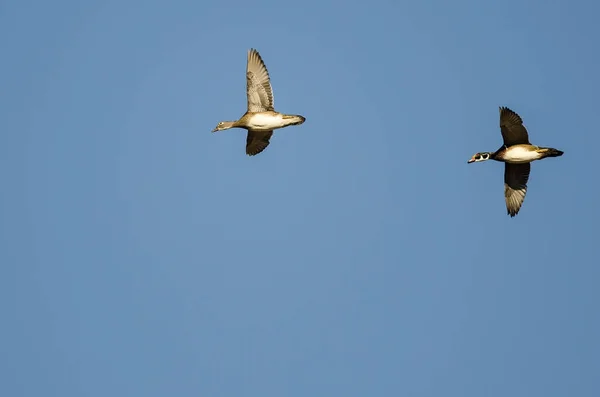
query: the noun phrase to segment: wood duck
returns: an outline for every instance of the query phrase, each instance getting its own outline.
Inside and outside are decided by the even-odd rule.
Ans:
[[[246,155],[253,156],[259,154],[269,145],[273,130],[283,128],[292,125],[299,125],[305,122],[305,117],[298,115],[290,115],[277,112],[274,108],[274,99],[268,71],[259,53],[254,49],[248,50],[246,78],[247,86],[247,111],[238,121],[221,121],[212,132],[220,131],[232,128],[243,128],[247,130]]]
[[[553,148],[536,146],[529,143],[528,133],[519,115],[506,107],[500,107],[500,127],[504,142],[503,146],[495,152],[477,152],[467,163],[486,161],[491,159],[505,163],[505,172],[504,176],[505,186],[505,197],[507,214],[513,217],[518,214],[526,195],[531,166],[531,162],[548,157],[557,157],[562,156],[564,152]]]

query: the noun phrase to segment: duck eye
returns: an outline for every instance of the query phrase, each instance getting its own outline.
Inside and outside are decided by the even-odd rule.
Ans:
[[[480,154],[476,154],[478,155],[475,155],[475,159],[477,160],[481,159],[481,155]]]

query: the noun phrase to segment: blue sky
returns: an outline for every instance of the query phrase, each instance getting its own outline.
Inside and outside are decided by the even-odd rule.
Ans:
[[[0,3],[0,110],[2,194],[0,198],[0,310],[0,396],[200,396],[204,397],[275,396],[600,396],[599,244],[598,127],[598,4],[591,1],[519,1],[327,2],[103,1],[8,1]],[[494,162],[466,165],[473,152],[496,150],[501,144],[497,107],[506,105],[521,115],[534,144],[562,149],[566,155],[533,163],[526,200],[517,218],[507,217],[503,194],[503,164]],[[305,115],[305,124],[276,131],[267,150],[255,157],[245,156],[245,130],[209,133],[219,121],[237,119],[245,110],[245,61],[250,47],[258,48],[270,72],[277,111]]]

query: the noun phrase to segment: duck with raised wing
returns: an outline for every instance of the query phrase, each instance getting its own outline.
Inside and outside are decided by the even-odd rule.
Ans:
[[[247,104],[247,111],[238,121],[221,121],[212,132],[220,131],[232,128],[242,128],[247,130],[246,154],[253,156],[262,152],[269,144],[274,130],[293,125],[299,125],[305,122],[305,117],[298,115],[290,115],[277,112],[274,108],[274,99],[268,71],[259,53],[254,48],[248,51],[246,78]]]
[[[467,163],[486,161],[491,159],[505,163],[504,179],[505,183],[505,197],[507,214],[513,217],[518,214],[526,195],[531,166],[531,162],[548,157],[558,157],[563,155],[563,151],[552,148],[535,146],[530,143],[527,130],[518,114],[506,107],[500,107],[500,127],[504,143],[502,147],[494,152],[477,152]]]

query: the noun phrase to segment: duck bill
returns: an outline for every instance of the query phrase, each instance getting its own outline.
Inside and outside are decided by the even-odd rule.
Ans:
[[[471,158],[472,159],[469,159],[467,163],[469,164],[475,162],[475,159]]]

